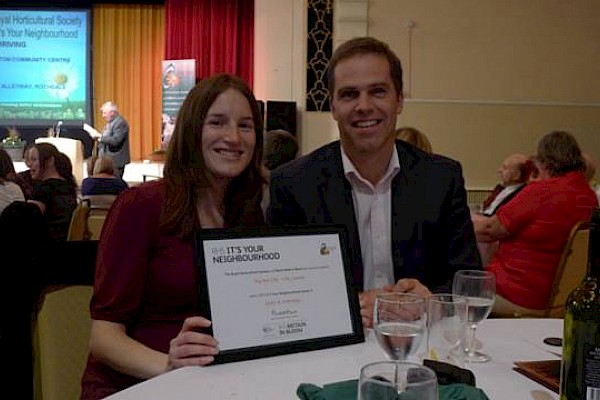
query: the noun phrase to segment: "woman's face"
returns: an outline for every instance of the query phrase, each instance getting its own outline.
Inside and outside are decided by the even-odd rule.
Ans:
[[[24,157],[24,161],[26,165],[30,170],[31,168],[31,153],[34,148],[32,146],[25,151]]]
[[[244,95],[238,91],[230,88],[218,96],[209,109],[202,128],[202,153],[209,180],[214,184],[219,182],[228,183],[234,178],[238,176],[247,168],[251,161],[254,153],[256,142],[255,126],[251,109],[248,101]]]
[[[42,174],[40,161],[39,158],[39,153],[37,148],[33,147],[28,151],[29,157],[29,164],[26,164],[30,167],[31,175],[32,179],[37,180],[42,180],[41,174]]]

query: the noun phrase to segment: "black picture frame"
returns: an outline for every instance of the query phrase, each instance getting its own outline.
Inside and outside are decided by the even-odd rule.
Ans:
[[[205,263],[204,242],[225,239],[260,238],[282,236],[313,235],[334,234],[338,236],[338,240],[341,251],[339,252],[343,266],[349,314],[348,317],[353,331],[346,334],[305,339],[292,339],[279,343],[224,350],[219,353],[212,364],[217,364],[255,359],[274,356],[322,349],[359,343],[365,341],[357,291],[353,289],[348,252],[346,228],[340,225],[313,225],[309,226],[253,227],[243,227],[219,229],[203,229],[195,234],[194,249],[199,287],[199,304],[202,316],[212,320],[210,290]],[[213,335],[213,326],[204,330],[209,334]]]

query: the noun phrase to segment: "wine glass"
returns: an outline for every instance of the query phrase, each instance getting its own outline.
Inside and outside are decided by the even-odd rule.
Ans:
[[[380,361],[364,365],[360,371],[358,390],[358,400],[396,400],[401,399],[438,400],[438,395],[437,378],[435,372],[429,368],[419,364],[405,361]]]
[[[463,296],[467,302],[467,320],[470,330],[465,350],[466,356],[466,360],[470,362],[486,362],[490,360],[490,356],[483,352],[475,349],[475,342],[476,330],[479,323],[487,318],[492,309],[495,299],[496,290],[495,277],[491,272],[475,270],[461,270],[456,272],[453,281],[452,290],[455,295]]]
[[[375,300],[373,318],[373,327],[379,344],[391,360],[405,360],[416,352],[418,348],[425,329],[426,315],[425,308],[426,298],[414,294],[391,292],[379,293]]]

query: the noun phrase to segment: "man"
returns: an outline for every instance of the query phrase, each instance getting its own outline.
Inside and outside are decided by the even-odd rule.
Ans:
[[[261,201],[261,206],[265,214],[269,203],[269,191],[268,182],[270,175],[270,171],[296,158],[298,153],[299,147],[296,137],[288,131],[283,129],[275,129],[267,132],[264,138],[263,167],[263,172],[266,181],[263,185],[263,197]]]
[[[331,59],[328,72],[330,106],[340,132],[340,139],[273,171],[270,186],[270,204],[266,214],[268,222],[275,225],[294,225],[331,223],[344,224],[347,228],[353,283],[360,292],[361,315],[366,326],[371,326],[374,297],[378,292],[396,290],[426,295],[433,291],[449,291],[454,272],[461,269],[481,269],[480,260],[469,212],[460,163],[441,156],[428,154],[400,140],[396,141],[396,120],[403,107],[401,62],[387,45],[373,38],[355,38],[341,45]]]
[[[296,158],[298,151],[298,143],[294,135],[287,131],[282,129],[277,129],[266,132],[265,139],[263,162],[264,166],[270,171]]]
[[[114,167],[114,175],[122,179],[126,164],[130,163],[129,132],[129,126],[126,120],[119,114],[117,105],[114,102],[108,101],[101,106],[102,118],[107,122],[102,133],[91,133],[92,138],[98,140],[98,147],[99,151],[98,156],[108,155],[112,158]]]
[[[483,203],[481,214],[488,216],[494,215],[498,208],[512,199],[525,185],[529,176],[528,158],[525,154],[515,153],[507,157],[501,164],[497,172],[501,182],[496,187],[492,193]]]

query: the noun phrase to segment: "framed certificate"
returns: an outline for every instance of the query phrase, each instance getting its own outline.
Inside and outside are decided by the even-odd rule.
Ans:
[[[334,225],[313,225],[315,226],[217,229],[202,230],[196,234],[195,251],[199,274],[201,314],[212,320],[211,333],[219,342],[220,354],[215,357],[214,363],[223,363],[312,350],[363,342],[364,338],[357,293],[351,289],[351,276],[347,256],[345,228]]]

